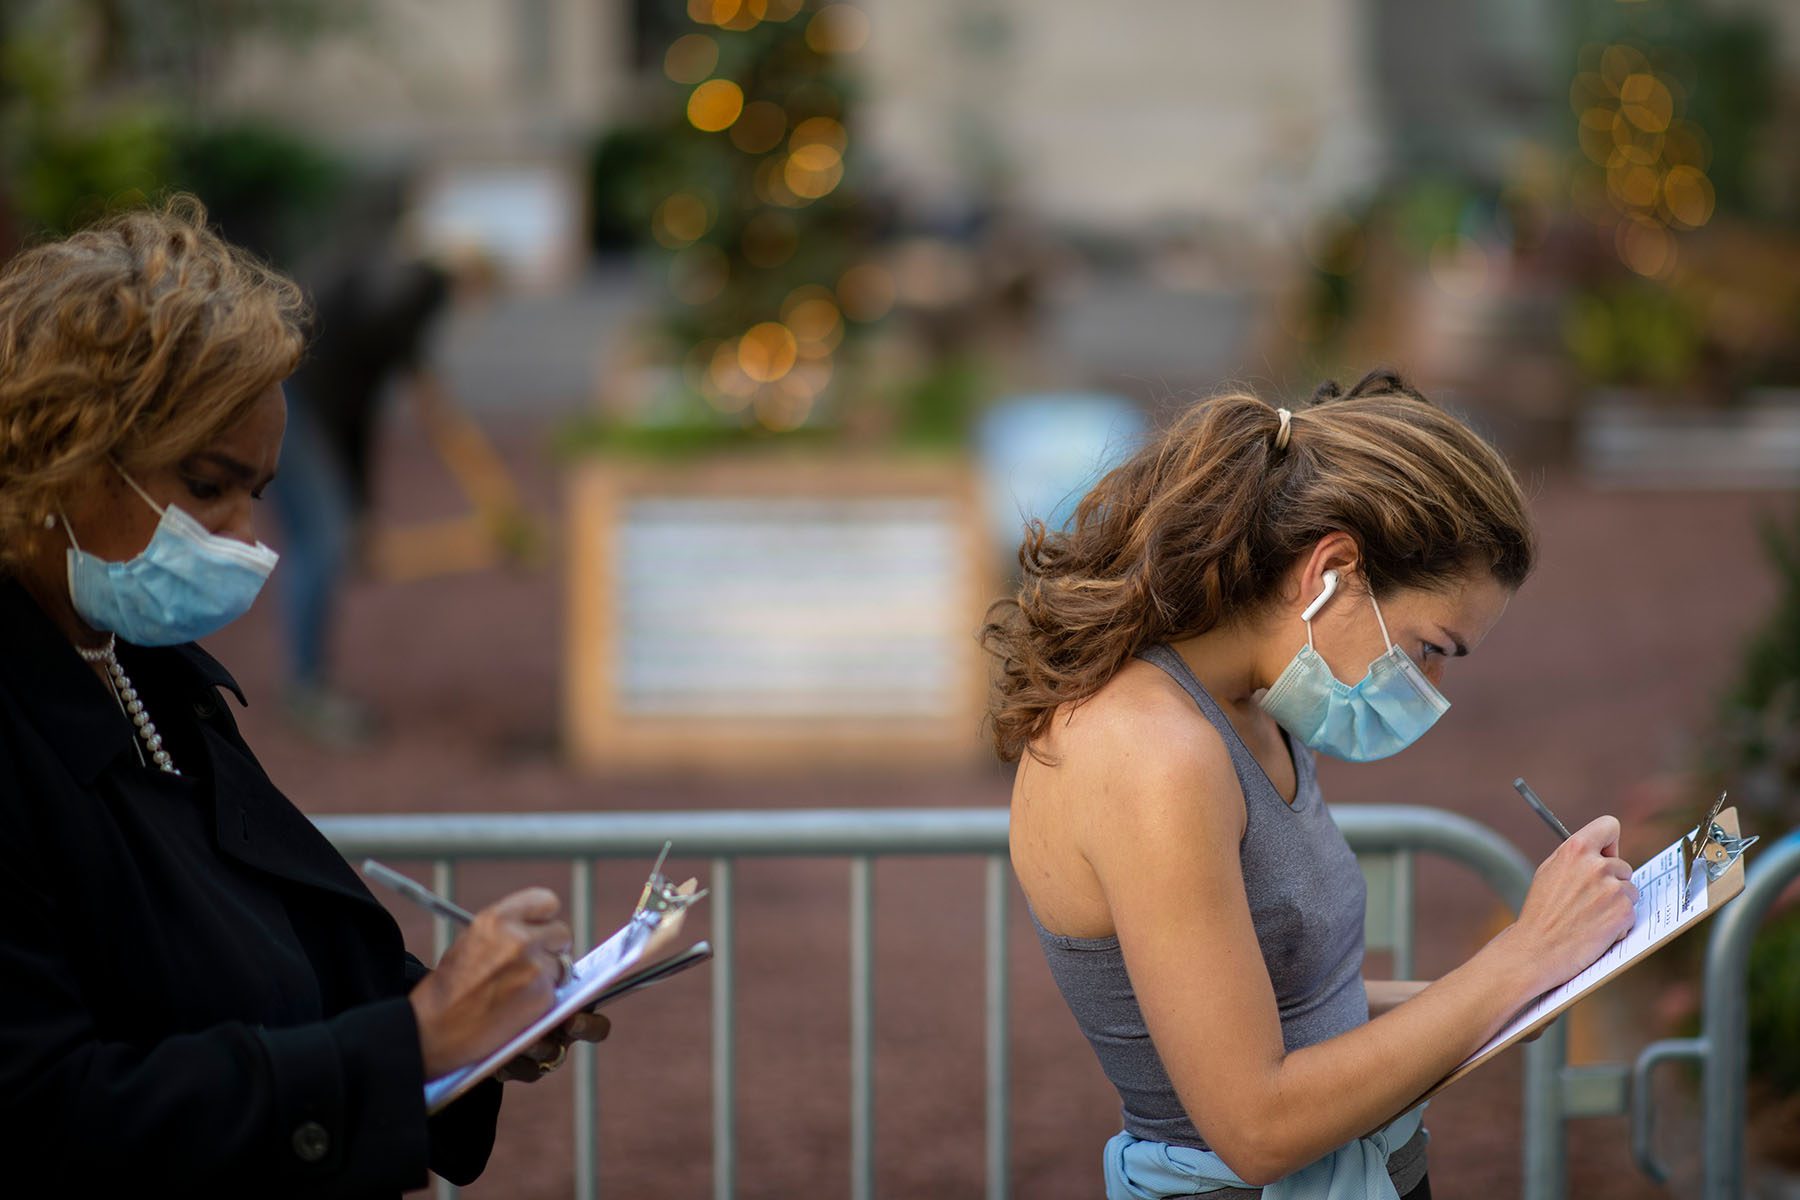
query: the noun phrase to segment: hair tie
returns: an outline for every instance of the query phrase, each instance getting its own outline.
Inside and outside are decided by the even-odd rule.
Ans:
[[[1280,423],[1274,442],[1274,446],[1277,451],[1284,451],[1290,441],[1292,412],[1285,408],[1278,408],[1277,413]]]

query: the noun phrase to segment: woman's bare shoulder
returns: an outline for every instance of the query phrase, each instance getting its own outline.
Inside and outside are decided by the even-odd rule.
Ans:
[[[1038,787],[1069,791],[1083,797],[1106,796],[1107,825],[1117,826],[1135,810],[1137,816],[1155,820],[1163,807],[1191,804],[1196,796],[1216,796],[1241,812],[1242,802],[1233,765],[1223,739],[1183,689],[1160,668],[1134,659],[1088,700],[1058,710],[1044,736],[1035,745],[1049,769],[1035,775]]]

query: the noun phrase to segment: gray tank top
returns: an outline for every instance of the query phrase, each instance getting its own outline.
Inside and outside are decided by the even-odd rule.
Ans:
[[[1224,739],[1245,798],[1247,821],[1238,852],[1253,922],[1277,999],[1285,1047],[1290,1052],[1346,1032],[1370,1019],[1361,975],[1366,887],[1355,857],[1321,800],[1311,753],[1290,743],[1299,787],[1292,807],[1286,803],[1219,707],[1172,648],[1156,644],[1138,655],[1168,673],[1191,697]],[[1053,978],[1121,1100],[1124,1129],[1138,1138],[1203,1149],[1207,1148],[1182,1106],[1152,1044],[1115,936],[1082,939],[1048,932],[1031,914]],[[1425,1174],[1424,1129],[1390,1158],[1389,1173],[1402,1197]],[[1235,1190],[1208,1196],[1259,1195]]]

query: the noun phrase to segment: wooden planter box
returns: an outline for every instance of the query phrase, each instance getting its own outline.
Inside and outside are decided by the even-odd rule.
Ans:
[[[820,764],[915,765],[974,761],[981,753],[988,666],[976,639],[986,606],[996,594],[972,469],[962,461],[834,458],[811,452],[796,456],[736,457],[669,462],[603,457],[586,460],[570,476],[565,733],[570,756],[584,768],[804,769]]]

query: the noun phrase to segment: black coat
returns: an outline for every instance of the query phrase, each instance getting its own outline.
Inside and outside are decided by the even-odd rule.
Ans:
[[[243,696],[225,670],[195,645],[147,650],[119,644],[119,656],[182,775],[170,776],[140,763],[135,732],[106,687],[18,584],[0,578],[0,1164],[0,1191],[9,1195],[115,1193],[208,1196],[390,1197],[427,1183],[427,1167],[458,1183],[480,1174],[491,1148],[501,1085],[485,1084],[435,1118],[425,1117],[419,1035],[406,993],[426,969],[405,951],[397,925],[332,846],[270,782],[241,738],[219,689]]]

